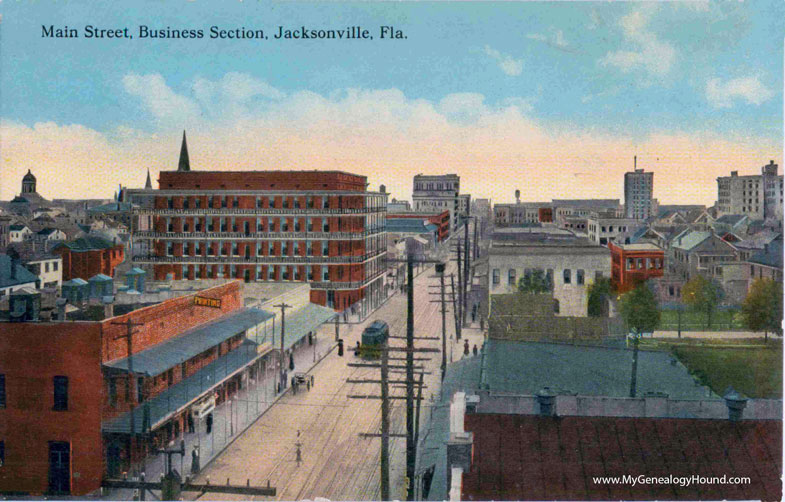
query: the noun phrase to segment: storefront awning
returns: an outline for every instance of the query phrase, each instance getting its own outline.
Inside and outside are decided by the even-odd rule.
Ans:
[[[287,350],[304,337],[310,332],[315,332],[321,325],[335,317],[338,313],[331,309],[311,303],[296,310],[286,313],[285,322],[284,349]],[[280,316],[275,321],[275,325],[271,341],[273,349],[280,349],[281,334]]]
[[[261,356],[257,351],[258,345],[246,339],[241,346],[207,365],[193,375],[171,386],[155,397],[144,402],[133,410],[134,422],[134,428],[137,433],[143,432],[145,424],[145,416],[147,412],[149,424],[149,430],[153,430],[164,423],[175,413],[242,369]],[[118,433],[127,434],[131,432],[131,412],[127,412],[122,415],[103,422],[101,430],[105,433]],[[124,385],[119,380],[117,385]],[[145,406],[149,411],[145,412]]]
[[[133,369],[135,373],[151,376],[159,375],[176,366],[236,335],[237,335],[274,317],[272,313],[256,308],[242,308],[210,322],[190,329],[179,336],[133,355]],[[128,358],[123,358],[103,364],[104,366],[127,372],[128,364]]]

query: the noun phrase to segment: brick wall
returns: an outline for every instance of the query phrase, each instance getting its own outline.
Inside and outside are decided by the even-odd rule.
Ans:
[[[101,452],[101,402],[102,398],[101,373],[101,324],[92,322],[71,322],[67,323],[4,323],[0,332],[0,373],[5,374],[7,403],[5,408],[0,408],[0,439],[5,443],[5,463],[0,469],[0,491],[19,491],[40,495],[48,490],[49,453],[49,440],[70,442],[71,470],[71,492],[75,495],[83,495],[99,488],[104,468]],[[68,376],[68,410],[54,411],[54,376]]]
[[[191,171],[187,172],[171,171],[162,171],[159,176],[159,189],[198,189],[215,190],[219,189],[236,190],[352,190],[366,191],[366,177],[335,171]]]

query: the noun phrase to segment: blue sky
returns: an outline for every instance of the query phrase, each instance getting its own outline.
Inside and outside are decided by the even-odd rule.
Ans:
[[[511,110],[554,140],[568,136],[601,138],[587,143],[587,157],[603,143],[615,139],[633,149],[657,135],[681,135],[761,146],[761,157],[752,158],[741,170],[756,169],[770,158],[781,159],[784,2],[555,3],[541,2],[474,3],[321,3],[227,2],[219,9],[202,2],[124,2],[122,8],[87,2],[4,2],[0,6],[3,17],[0,34],[0,116],[6,126],[33,128],[45,122],[60,128],[76,125],[98,136],[120,155],[131,137],[168,138],[185,127],[208,136],[219,136],[251,117],[258,123],[271,123],[270,113],[291,113],[308,122],[308,110],[289,109],[280,100],[312,93],[332,104],[351,106],[351,92],[399,91],[407,118],[422,103],[433,107],[452,128],[483,123],[481,118]],[[354,24],[370,29],[374,41],[134,40],[42,39],[41,25],[83,28],[87,25],[110,28],[127,26],[136,37],[139,24],[157,28],[260,28],[271,34],[279,27],[340,28]],[[389,24],[405,32],[407,40],[378,40],[378,27]],[[13,174],[24,169],[24,155],[36,156],[22,151],[4,165]],[[448,154],[439,170],[461,172]],[[355,124],[362,134],[380,134],[377,127]],[[164,170],[167,159],[152,160],[150,168]],[[514,160],[500,159],[500,164],[513,169]],[[0,186],[0,195],[7,198],[11,189]],[[565,167],[577,173],[584,167]],[[652,148],[652,162],[660,156]]]

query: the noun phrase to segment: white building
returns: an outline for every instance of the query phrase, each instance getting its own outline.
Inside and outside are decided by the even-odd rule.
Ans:
[[[21,224],[12,224],[9,228],[9,243],[22,242],[27,241],[33,239],[33,233],[31,229],[25,225]]]
[[[414,176],[413,187],[412,205],[415,212],[426,212],[437,213],[446,210],[450,211],[451,232],[457,228],[459,222],[456,215],[469,213],[469,199],[461,200],[460,193],[460,178],[457,174],[437,175],[427,175],[419,174]]]
[[[537,269],[541,270],[550,280],[553,296],[558,303],[558,316],[586,316],[588,309],[587,287],[599,277],[611,277],[611,258],[609,249],[595,244],[584,238],[577,237],[568,231],[552,227],[548,228],[522,229],[516,232],[494,232],[489,251],[489,294],[503,294],[517,291],[518,280]]]
[[[649,218],[652,214],[653,195],[653,172],[646,172],[642,169],[635,169],[634,171],[625,173],[624,182],[625,206],[625,217],[630,218],[644,220]]]
[[[66,235],[61,229],[51,228],[46,228],[39,231],[35,234],[34,239],[38,242],[46,242],[63,241],[67,239]]]
[[[752,220],[770,219],[774,218],[782,220],[783,216],[783,176],[778,174],[778,165],[771,161],[768,165],[762,166],[760,175],[753,175],[739,176],[737,171],[732,171],[730,176],[717,178],[718,185],[717,216],[720,217],[727,214],[746,215]]]
[[[637,219],[631,218],[608,218],[597,215],[594,215],[586,219],[586,232],[590,241],[599,245],[606,246],[611,240],[615,241],[618,236],[631,231],[641,225],[642,222]]]

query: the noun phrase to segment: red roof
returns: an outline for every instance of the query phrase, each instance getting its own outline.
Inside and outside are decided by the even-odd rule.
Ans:
[[[463,477],[462,500],[653,500],[748,499],[781,500],[782,422],[773,420],[747,420],[735,423],[725,420],[646,418],[584,417],[548,417],[525,415],[486,414],[467,414],[465,428],[475,434],[472,467]],[[695,475],[706,477],[750,477],[750,484],[692,484],[688,486],[673,484],[600,484],[593,481],[594,476],[624,476],[689,477]]]

